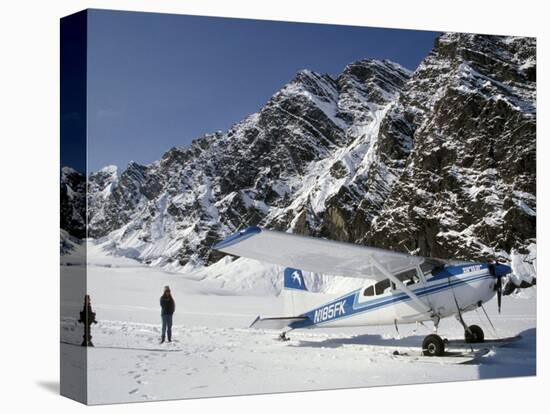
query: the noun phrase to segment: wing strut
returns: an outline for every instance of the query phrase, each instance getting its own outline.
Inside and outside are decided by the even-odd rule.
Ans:
[[[383,267],[371,254],[370,258],[374,266],[389,279],[398,287],[404,292],[426,313],[432,313],[432,309],[419,299],[417,295],[413,292],[400,280],[394,275]]]

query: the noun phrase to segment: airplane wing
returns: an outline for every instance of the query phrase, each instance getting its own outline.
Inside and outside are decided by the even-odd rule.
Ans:
[[[257,227],[250,227],[234,234],[213,246],[214,249],[230,254],[249,258],[312,272],[334,275],[369,279],[374,280],[382,280],[388,278],[387,273],[395,274],[423,262],[425,258],[382,249],[281,232],[268,230]],[[386,271],[380,269],[381,265]]]

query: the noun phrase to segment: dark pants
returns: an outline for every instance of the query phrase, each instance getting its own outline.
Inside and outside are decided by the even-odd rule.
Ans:
[[[162,320],[162,339],[164,339],[166,335],[167,334],[169,342],[171,340],[172,336],[172,327],[173,315],[171,314],[163,314],[162,316],[161,314]]]

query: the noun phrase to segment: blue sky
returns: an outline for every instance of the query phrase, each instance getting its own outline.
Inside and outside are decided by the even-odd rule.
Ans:
[[[322,73],[338,75],[348,63],[364,58],[390,59],[414,70],[431,49],[437,33],[433,32],[221,18],[91,10],[88,22],[88,165],[91,172],[111,163],[123,168],[132,160],[145,164],[155,161],[172,146],[186,146],[204,133],[224,130],[257,110],[300,69],[306,68]]]

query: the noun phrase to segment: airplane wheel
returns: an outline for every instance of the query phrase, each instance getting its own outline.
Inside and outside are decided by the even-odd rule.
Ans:
[[[482,329],[478,326],[476,325],[472,325],[470,326],[469,327],[469,332],[467,329],[465,332],[465,342],[468,343],[479,343],[484,342],[484,333]]]
[[[422,345],[423,355],[428,356],[441,356],[444,354],[445,348],[444,342],[441,337],[435,334],[427,335],[424,340]]]

